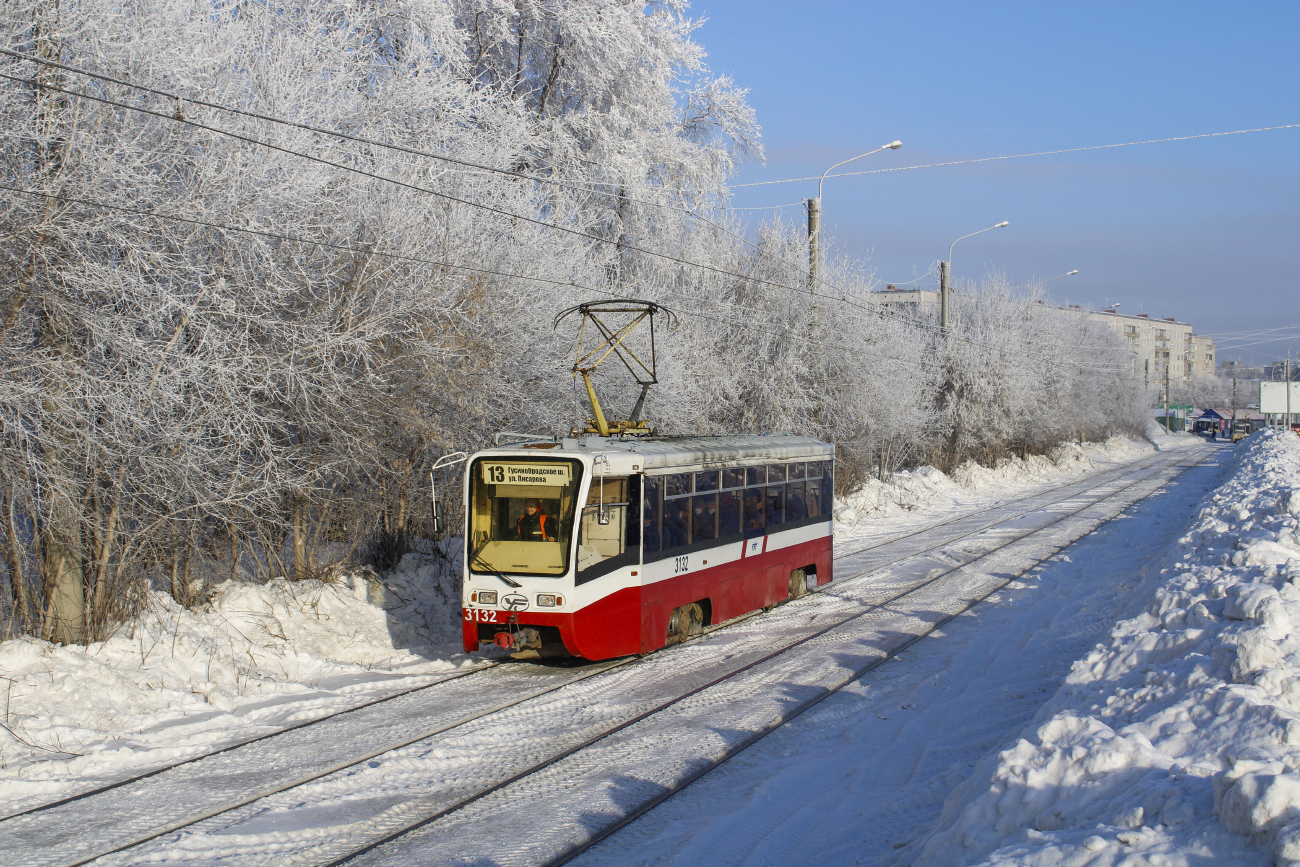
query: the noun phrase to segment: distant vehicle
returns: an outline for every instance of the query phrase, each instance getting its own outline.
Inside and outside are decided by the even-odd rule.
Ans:
[[[622,438],[591,435],[554,441],[538,440],[478,452],[468,461],[465,475],[467,538],[463,586],[463,648],[468,652],[493,642],[523,658],[573,655],[595,660],[653,651],[699,633],[703,628],[793,598],[832,580],[832,444],[801,436],[642,437]]]
[[[1234,444],[1248,436],[1253,432],[1251,421],[1242,419],[1244,420],[1238,420],[1232,423],[1232,438],[1231,440]]]

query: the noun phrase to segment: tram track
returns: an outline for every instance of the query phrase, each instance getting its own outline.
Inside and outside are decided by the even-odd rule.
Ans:
[[[1131,479],[1114,490],[1093,498],[1048,523],[1020,533],[981,553],[957,563],[882,599],[865,602],[849,602],[860,607],[857,612],[828,624],[818,624],[818,628],[790,643],[769,651],[695,685],[685,691],[673,690],[674,694],[622,719],[612,726],[601,726],[585,737],[571,743],[563,750],[539,757],[539,761],[529,763],[523,768],[459,798],[454,798],[431,813],[427,811],[417,822],[401,821],[397,827],[375,837],[365,846],[349,845],[346,851],[323,863],[341,863],[358,857],[384,844],[466,808],[510,787],[516,783],[606,740],[688,700],[811,642],[851,622],[929,587],[955,571],[965,568],[1027,537],[1108,499],[1113,498],[1170,468],[1183,459],[1181,455],[1146,462],[1136,469],[1131,466],[1104,474],[1106,478],[1093,477],[1087,485],[1076,483],[1065,488],[1073,490],[1063,496],[1054,497],[1048,502],[1037,502],[1030,509],[992,521],[985,520],[978,526],[958,534],[947,536],[941,541],[918,550],[904,553],[892,559],[877,563],[851,576],[837,580],[830,588],[844,588],[846,584],[905,560],[910,560],[946,547],[1002,524],[1009,523],[1037,511],[1043,511],[1066,500],[1079,497],[1103,487],[1116,485],[1117,480],[1132,475]],[[247,812],[249,806],[272,795],[299,787],[408,745],[416,742],[409,738],[399,743],[385,743],[383,748],[368,750],[365,755],[350,762],[340,762],[291,780],[283,781],[273,787],[230,801],[196,813],[191,812],[184,819],[155,826],[145,833],[128,835],[126,839],[119,838],[117,845],[106,847],[95,847],[72,859],[46,860],[31,863],[63,864],[67,867],[89,863],[137,847],[152,840],[233,812]],[[633,658],[593,667],[584,667],[577,676],[518,697],[514,700],[489,706],[454,721],[447,721],[425,733],[424,739],[449,733],[495,716],[502,716],[505,711],[537,700],[542,697],[620,668],[631,667],[644,661]],[[709,640],[717,632],[734,628],[746,618],[739,618],[710,629],[705,635],[678,646],[684,648]],[[888,546],[892,542],[918,535],[928,529],[935,529],[936,525],[852,552],[845,556],[856,556],[866,551]],[[322,863],[320,856],[327,854],[318,849],[302,863]],[[1044,492],[1012,501],[1019,502],[1044,498]],[[446,684],[446,680],[412,690],[411,693]],[[59,803],[88,798],[95,793],[85,793]],[[485,666],[477,671],[461,673],[465,676],[500,666]],[[843,683],[850,683],[862,674],[852,674]],[[996,588],[970,604],[972,606],[996,590]],[[829,596],[823,588],[815,597]],[[774,729],[784,723],[778,722],[766,731]],[[966,515],[947,523],[952,523],[970,516]],[[1004,510],[1009,503],[1002,503],[998,507]],[[0,821],[0,828],[11,823]],[[921,636],[908,641],[909,646]],[[37,808],[33,813],[50,808]],[[942,624],[935,624],[927,633]],[[792,714],[802,713],[805,707]],[[193,759],[182,764],[193,764]],[[151,772],[150,778],[160,772]],[[111,788],[119,788],[121,782]],[[969,610],[969,605],[961,611]],[[958,616],[958,612],[948,618]]]
[[[56,808],[225,754],[407,697],[419,693],[438,688],[449,682],[496,668],[503,664],[504,660],[491,660],[441,677],[431,682],[404,689],[249,738],[230,743],[217,749],[191,756],[51,801],[35,805],[0,816],[0,829],[7,821]],[[997,501],[991,508],[999,510],[1032,500],[1043,500],[1038,509],[1079,494],[1075,489],[1091,490],[1106,484],[1114,477],[1131,471],[1131,464],[1101,472],[1088,478],[1046,491],[1039,491],[1009,500]],[[821,592],[906,559],[932,551],[1005,522],[1007,518],[1001,517],[964,532],[943,538],[924,547],[869,566],[822,588],[810,589],[810,593]],[[893,546],[905,540],[968,520],[976,512],[967,512],[928,524],[915,530],[881,539],[863,547],[836,555],[835,561],[839,563],[869,552]],[[690,640],[697,641],[716,631],[729,628],[765,613],[765,608],[705,628],[700,636]],[[550,688],[528,695],[519,701],[525,701],[562,687],[570,681],[565,681]],[[598,673],[614,666],[594,662]],[[636,657],[621,659],[619,665],[633,663]],[[478,713],[466,715],[465,722],[478,718]]]
[[[1043,530],[1048,529],[1106,501],[1119,496],[1178,463],[1178,459],[1158,463],[1151,471],[1113,491],[1090,501],[1025,534],[1014,537],[880,601],[866,604],[860,611],[779,648],[712,681],[674,697],[515,775],[367,846],[325,863],[329,867],[340,867],[345,864],[388,863],[384,857],[369,861],[364,857],[388,844],[501,792],[516,783],[560,764],[565,760],[701,694],[876,612],[936,585],[955,572],[966,569]],[[995,583],[955,610],[947,613],[862,666],[852,668],[837,681],[772,720],[661,791],[587,839],[550,859],[520,863],[542,863],[549,867],[564,864],[645,813],[729,759],[966,612],[1022,576],[1029,568],[1077,541],[1072,537],[1027,567]],[[851,581],[898,562],[891,561],[842,581]],[[483,820],[480,816],[461,824],[467,827]],[[1204,457],[1183,466],[1182,470],[1203,462]]]

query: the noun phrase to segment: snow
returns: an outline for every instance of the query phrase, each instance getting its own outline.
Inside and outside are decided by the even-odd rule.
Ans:
[[[917,864],[1113,864],[1130,855],[1172,867],[1199,864],[1226,845],[1224,835],[1241,835],[1260,853],[1255,863],[1300,864],[1300,599],[1300,547],[1296,509],[1300,502],[1300,442],[1293,434],[1264,431],[1245,441],[1231,479],[1202,502],[1192,521],[1143,590],[1144,611],[1115,625],[1106,641],[1076,663],[1061,688],[1011,748],[989,757],[946,807],[944,828],[928,842]]]
[[[396,572],[381,579],[368,571],[345,575],[337,582],[273,580],[263,584],[227,580],[216,587],[209,603],[189,611],[163,592],[151,592],[146,613],[105,640],[85,647],[56,645],[26,637],[0,643],[0,688],[4,693],[5,732],[0,732],[0,811],[6,814],[114,779],[254,737],[420,685],[474,663],[459,647],[459,573],[451,559],[407,555]]]
[[[1,745],[0,803],[7,814],[183,758],[201,754],[435,680],[482,661],[482,656],[459,653],[459,597],[454,567],[413,557],[384,579],[357,573],[335,583],[274,581],[264,585],[232,581],[219,587],[208,604],[194,610],[179,608],[163,593],[152,598],[148,615],[104,642],[87,648],[59,647],[27,639],[0,644],[0,668],[10,679],[6,723],[15,736]],[[958,514],[976,513],[1013,495],[1049,490],[1063,482],[1152,454],[1150,445],[1113,440],[1105,444],[1068,447],[1050,457],[1008,461],[990,470],[964,466],[950,479],[930,467],[901,475],[837,504],[837,540],[847,545],[906,532]],[[1240,606],[1269,607],[1266,600],[1240,599]],[[1196,442],[1173,439],[1162,442],[1180,448]]]

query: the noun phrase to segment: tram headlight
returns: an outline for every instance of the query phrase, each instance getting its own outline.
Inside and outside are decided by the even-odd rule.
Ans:
[[[478,591],[471,596],[471,601],[475,601],[480,604],[487,605],[493,605],[497,604],[497,599],[498,595],[497,591]]]
[[[536,598],[538,607],[555,607],[557,604],[557,596],[554,594],[538,594]]]

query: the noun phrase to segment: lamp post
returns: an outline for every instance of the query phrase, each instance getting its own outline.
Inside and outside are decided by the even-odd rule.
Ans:
[[[1288,353],[1286,359],[1285,372],[1286,380],[1285,384],[1286,392],[1286,428],[1289,432],[1292,428],[1291,393],[1292,388],[1291,381],[1292,377],[1291,362],[1292,349],[1296,340],[1300,338],[1295,338],[1288,345]]]
[[[809,250],[809,290],[815,294],[819,259],[819,246],[821,199],[824,180],[828,173],[838,167],[887,149],[896,150],[902,146],[902,141],[895,141],[833,165],[823,172],[819,180],[818,197],[807,199]]]
[[[1070,276],[1075,275],[1080,272],[1076,269],[1046,280],[1039,285],[1044,285],[1055,280]],[[1118,306],[1117,304],[1112,306]]]
[[[951,244],[947,260],[940,262],[940,295],[941,317],[941,332],[946,338],[949,328],[949,279],[952,251],[956,243],[967,238],[995,229],[1007,227],[1010,222],[1005,220],[995,225],[960,237]]]

